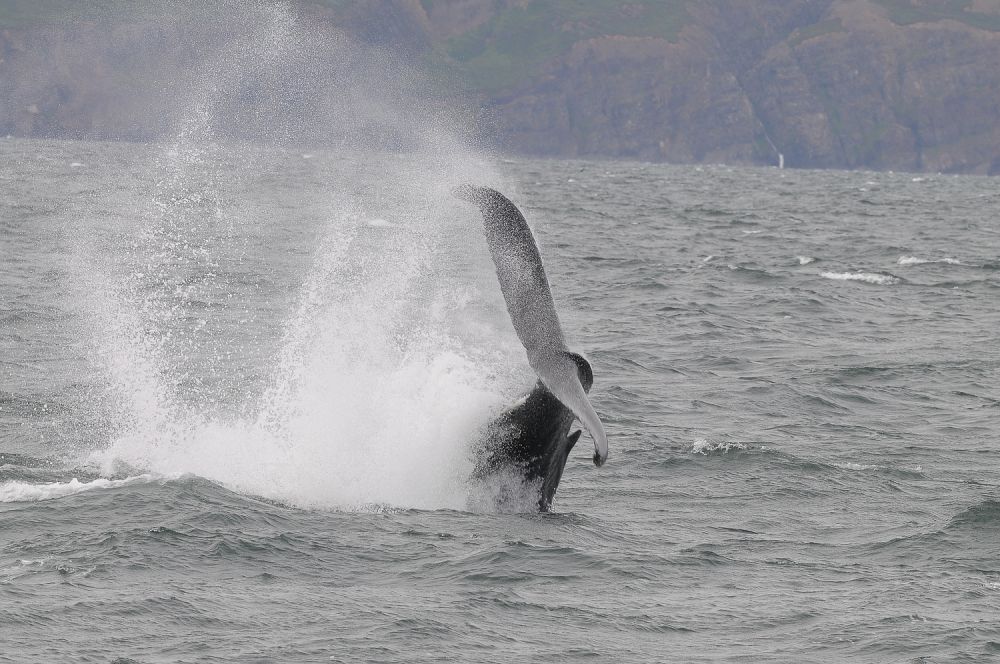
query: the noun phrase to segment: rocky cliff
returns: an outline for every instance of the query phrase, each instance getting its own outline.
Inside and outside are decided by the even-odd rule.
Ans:
[[[590,156],[672,161],[776,164],[781,153],[787,166],[1000,173],[1000,0],[652,0],[572,2],[568,0],[331,0],[299,3],[306,23],[326,24],[438,73],[488,111],[504,150],[546,156]],[[0,134],[154,139],[167,128],[156,120],[156,106],[170,103],[170,72],[197,66],[200,47],[216,40],[208,26],[121,15],[96,21],[51,9],[45,17],[23,7],[26,0],[0,2]],[[136,94],[136,89],[162,78],[161,95]],[[252,105],[252,90],[237,100]]]
[[[630,9],[645,29],[628,34],[582,34],[572,44],[503,89],[490,91],[487,99],[496,108],[509,149],[539,155],[608,156],[683,162],[777,163],[781,153],[787,166],[1000,173],[1000,1],[838,0],[782,0],[778,2],[710,0],[672,4],[683,12],[658,36],[650,26],[655,26],[650,3],[620,3],[619,12]],[[570,32],[574,28],[556,24],[551,29]]]

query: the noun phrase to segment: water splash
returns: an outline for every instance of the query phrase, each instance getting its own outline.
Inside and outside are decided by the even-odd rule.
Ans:
[[[349,508],[383,505],[428,508],[468,506],[469,446],[481,425],[514,394],[526,377],[512,360],[522,354],[509,330],[482,237],[448,194],[455,183],[472,177],[487,184],[499,180],[486,161],[454,136],[452,116],[415,92],[419,78],[376,53],[298,19],[288,7],[253,3],[192,75],[172,121],[175,133],[154,150],[143,195],[119,202],[133,213],[121,226],[85,219],[100,231],[97,241],[79,243],[75,264],[89,313],[96,360],[107,375],[112,418],[107,444],[91,456],[106,474],[140,470],[165,475],[193,473],[244,491],[300,505]],[[262,103],[242,103],[248,94]]]

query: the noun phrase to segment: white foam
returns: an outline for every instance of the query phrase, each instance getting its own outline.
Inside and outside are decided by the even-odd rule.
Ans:
[[[903,466],[896,468],[890,466],[878,464],[861,464],[853,462],[833,462],[833,466],[844,470],[859,471],[879,471],[883,472],[897,470],[906,472],[919,473],[923,472],[921,466],[905,467]]]
[[[718,441],[710,441],[706,439],[696,439],[692,445],[691,453],[705,455],[716,452],[726,453],[732,451],[745,451],[751,448],[745,443],[740,442]]]
[[[0,568],[0,583],[9,583],[20,577],[39,571],[43,570],[49,558],[42,558],[38,559],[20,559],[7,567]]]
[[[197,474],[234,489],[303,506],[363,509],[373,505],[465,509],[471,465],[469,447],[483,423],[511,397],[510,385],[490,375],[503,377],[503,340],[475,338],[496,333],[473,314],[484,305],[482,293],[470,294],[468,283],[453,284],[442,269],[428,272],[424,262],[440,260],[429,242],[422,256],[418,247],[401,247],[409,239],[393,233],[361,238],[357,229],[366,223],[358,215],[344,214],[333,225],[301,290],[299,310],[288,320],[268,391],[240,417],[222,418],[189,403],[181,404],[155,367],[169,366],[175,359],[165,354],[155,326],[141,325],[143,305],[124,296],[112,298],[118,306],[97,308],[110,322],[104,326],[109,375],[118,386],[127,427],[91,459],[110,474],[123,464],[161,474]],[[368,249],[358,245],[359,239],[378,241]],[[433,206],[420,221],[439,217]]]
[[[935,263],[941,263],[955,265],[959,265],[963,264],[959,260],[949,257],[938,259],[925,259],[913,256],[902,256],[897,260],[897,264],[903,266],[908,266]]]
[[[857,281],[871,284],[882,285],[890,285],[898,283],[900,279],[891,275],[863,272],[845,272],[841,273],[829,272],[821,272],[820,276],[827,279],[846,281]]]
[[[84,492],[103,489],[112,489],[133,484],[164,480],[169,478],[153,474],[143,474],[118,480],[100,478],[87,482],[80,482],[76,477],[67,482],[59,482],[35,484],[15,481],[0,483],[0,503],[25,502],[35,502],[60,498]]]
[[[474,512],[493,512],[518,513],[537,511],[541,481],[540,477],[528,482],[521,473],[510,471],[501,471],[483,480],[473,482],[466,508]]]
[[[93,458],[109,473],[121,462],[163,473],[191,473],[218,481],[233,489],[309,507],[363,509],[370,505],[464,509],[471,466],[468,449],[479,427],[497,407],[497,395],[483,385],[481,368],[455,352],[415,353],[410,357],[386,358],[386,366],[372,366],[372,357],[360,347],[352,359],[350,348],[343,348],[344,355],[330,347],[337,342],[325,340],[318,346],[324,350],[306,361],[298,386],[289,389],[256,420],[217,420],[192,414],[175,418],[152,437],[127,433]]]

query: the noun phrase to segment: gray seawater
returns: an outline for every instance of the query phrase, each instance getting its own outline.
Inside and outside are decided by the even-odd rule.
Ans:
[[[986,662],[1000,655],[1000,352],[1000,189],[986,178],[613,163],[463,160],[457,173],[439,159],[176,143],[162,146],[6,140],[0,148],[0,662],[845,661]],[[592,398],[607,426],[612,452],[606,467],[594,468],[586,435],[571,458],[550,514],[498,513],[465,482],[477,427],[532,384],[532,377],[503,309],[475,211],[447,195],[462,177],[497,185],[521,205],[536,231],[570,345],[590,357],[597,377]]]

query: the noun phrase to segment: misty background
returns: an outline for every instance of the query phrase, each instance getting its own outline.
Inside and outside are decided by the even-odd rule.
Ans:
[[[307,100],[315,89],[336,87],[337,72],[370,65],[374,51],[388,70],[409,66],[427,76],[414,84],[428,101],[451,110],[453,128],[512,155],[617,158],[686,163],[777,164],[781,154],[787,167],[900,170],[998,174],[1000,168],[1000,4],[994,0],[785,0],[764,3],[745,0],[568,1],[502,0],[304,0],[292,3],[301,24],[342,35],[346,43],[369,45],[363,65],[349,61],[358,50],[318,48],[304,56],[281,99]],[[167,107],[191,81],[177,74],[213,68],[212,50],[238,33],[244,3],[222,2],[200,7],[226,20],[201,21],[184,2],[143,3],[99,0],[86,6],[64,0],[5,0],[0,3],[0,136],[155,141],[173,130]],[[274,99],[258,93],[274,84],[250,81],[229,97],[232,134],[244,131]],[[371,119],[348,134],[403,149],[409,138]],[[347,134],[325,135],[319,130],[290,138],[306,143],[344,141]],[[252,37],[243,47],[252,62],[255,46]]]
[[[617,158],[682,163],[779,164],[796,167],[1000,174],[1000,3],[995,0],[702,0],[590,1],[548,0],[303,0],[292,3],[299,25],[341,37],[343,46],[331,49],[329,36],[301,53],[289,78],[266,81],[245,76],[225,89],[228,125],[215,127],[215,135],[279,136],[282,128],[253,126],[279,114],[330,101],[338,80],[360,67],[409,72],[412,97],[427,100],[420,112],[447,113],[454,133],[509,154],[555,157]],[[220,80],[218,46],[241,38],[245,62],[253,64],[257,47],[243,8],[259,3],[132,2],[108,0],[81,3],[64,0],[3,0],[0,4],[0,136],[150,141],[176,133],[176,114],[170,110],[199,81]],[[355,124],[338,120],[336,129],[297,127],[282,140],[304,144],[358,142],[405,150],[412,138],[394,130],[394,121],[368,117]],[[379,76],[368,76],[371,86],[359,98],[377,97]],[[197,15],[207,11],[224,20],[205,21]]]

